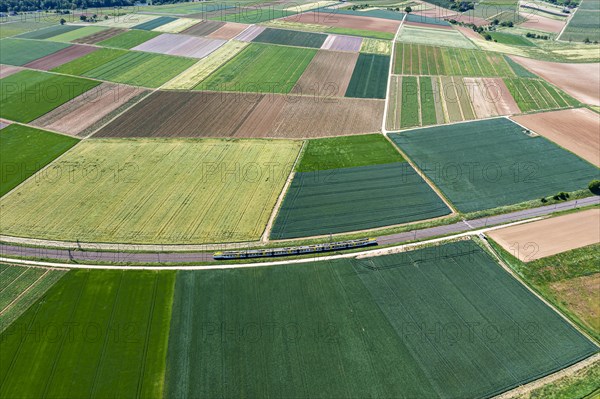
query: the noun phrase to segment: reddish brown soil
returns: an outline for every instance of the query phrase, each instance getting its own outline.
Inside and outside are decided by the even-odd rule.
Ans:
[[[233,38],[246,29],[250,25],[244,24],[227,22],[225,25],[213,32],[208,35],[209,38],[219,39],[223,39],[228,40]]]
[[[114,110],[122,106],[143,91],[143,89],[130,86],[108,83],[104,83],[64,104],[34,121],[32,125],[72,135],[76,135],[95,123]]]
[[[320,137],[375,132],[380,130],[384,104],[384,100],[373,100],[303,96],[199,92],[156,92],[139,103],[96,133],[94,137],[272,137],[291,138]]]
[[[331,51],[324,51],[320,50],[315,56],[295,86],[293,92],[296,94],[343,97],[350,81],[358,57],[358,53],[346,53]]]
[[[355,29],[376,31],[383,32],[395,33],[400,23],[400,21],[382,19],[378,18],[367,17],[348,15],[325,13],[306,12],[308,13],[299,14],[284,18],[281,20],[292,22],[311,24],[315,24],[333,27]]]
[[[0,66],[0,79],[6,77],[7,77],[22,70],[22,68],[17,66],[1,65]]]
[[[456,25],[455,28],[463,34],[468,38],[477,40],[478,39],[482,39],[482,36],[478,34],[478,33],[469,28]]]
[[[520,14],[521,16],[526,18],[528,20],[518,25],[519,27],[536,30],[552,33],[559,33],[562,29],[566,23],[566,21],[557,20],[546,17],[542,15],[538,12],[531,10],[531,13],[523,12],[521,9]]]
[[[73,41],[74,43],[89,44],[94,44],[104,40],[106,40],[117,35],[126,31],[126,29],[116,28],[110,28],[110,29],[77,39]]]
[[[71,46],[27,64],[25,66],[29,68],[43,70],[50,70],[78,58],[97,50],[99,48],[83,45],[73,45]]]
[[[504,82],[501,78],[483,78],[484,87],[487,92],[487,97],[493,99],[496,109],[497,115],[509,115],[521,113],[521,111]]]
[[[541,135],[553,141],[590,162],[600,168],[600,116],[591,110],[584,108],[580,108],[526,115],[512,117],[516,122]]]
[[[511,58],[542,78],[557,86],[578,100],[586,104],[600,106],[600,63],[581,63],[575,64],[559,63],[535,60],[527,58],[515,56],[511,56]]]
[[[198,36],[206,36],[214,32],[225,25],[225,22],[215,21],[203,21],[179,33],[184,34]]]

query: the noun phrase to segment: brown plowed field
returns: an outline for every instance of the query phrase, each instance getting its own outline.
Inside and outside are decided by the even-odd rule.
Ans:
[[[208,35],[209,38],[229,40],[235,37],[240,33],[244,31],[250,25],[237,23],[229,22],[223,26]]]
[[[600,117],[591,110],[584,108],[579,109],[571,109],[519,116],[512,117],[516,122],[541,135],[551,140],[600,168]]]
[[[317,51],[317,53],[300,78],[293,89],[293,93],[297,94],[310,95],[316,94],[319,96],[334,96],[343,97],[350,81],[358,57],[358,53],[327,51]]]
[[[116,28],[112,28],[99,32],[73,41],[74,43],[87,44],[94,44],[104,40],[108,39],[126,31],[126,29]]]
[[[373,100],[303,96],[199,92],[156,92],[136,105],[98,132],[94,137],[266,137],[289,138],[321,137],[376,132],[380,130],[384,104],[384,100]]]
[[[574,249],[594,244],[600,242],[600,209],[592,209],[584,211],[565,215],[491,231],[488,235],[501,245],[507,251],[525,262],[531,261]]]
[[[366,30],[377,31],[382,32],[395,33],[401,21],[399,21],[368,17],[338,14],[308,12],[284,18],[281,20],[292,22],[321,25],[333,27]]]
[[[479,40],[483,39],[481,38],[483,37],[476,32],[473,29],[461,26],[455,25],[454,27],[459,31],[465,36],[470,39]]]
[[[72,135],[76,135],[95,123],[111,112],[125,104],[144,90],[140,88],[124,85],[104,83],[66,103],[34,121],[32,125]]]
[[[0,65],[0,79],[7,77],[22,70],[22,68],[17,66],[4,65]]]
[[[181,34],[185,34],[197,36],[206,36],[214,32],[225,25],[225,22],[215,21],[203,21],[181,32]]]
[[[552,33],[559,33],[562,29],[566,23],[566,20],[559,20],[553,19],[540,15],[539,11],[530,10],[530,12],[524,12],[522,9],[520,12],[520,16],[524,17],[528,20],[518,25],[519,27],[524,28],[542,31]]]
[[[492,100],[496,110],[496,115],[512,115],[522,113],[516,102],[510,93],[504,81],[500,78],[482,78],[483,85],[486,97]]]
[[[83,45],[73,45],[49,55],[36,60],[25,65],[26,67],[34,69],[45,70],[47,71],[97,50],[99,48]]]
[[[541,61],[515,56],[510,57],[534,73],[560,88],[578,100],[586,104],[600,106],[600,63],[584,63],[572,64]]]

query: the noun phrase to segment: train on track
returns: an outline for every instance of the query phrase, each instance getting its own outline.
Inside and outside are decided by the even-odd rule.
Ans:
[[[275,257],[299,255],[334,251],[364,247],[377,245],[377,240],[372,238],[360,239],[328,243],[292,247],[274,248],[247,250],[240,250],[216,252],[213,256],[215,260],[225,260],[270,257]]]

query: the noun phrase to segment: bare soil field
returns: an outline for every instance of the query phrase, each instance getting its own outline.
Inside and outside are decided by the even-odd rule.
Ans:
[[[362,38],[349,36],[329,35],[321,47],[321,49],[342,51],[346,51],[359,52],[361,48],[363,40]]]
[[[105,116],[116,109],[126,104],[135,97],[144,92],[144,89],[136,87],[109,83],[104,83],[79,96],[55,109],[32,122],[32,125],[72,135],[77,135],[100,120]]]
[[[88,44],[94,44],[99,42],[110,38],[122,33],[126,31],[126,29],[116,28],[109,28],[109,29],[78,39],[74,40],[73,43]]]
[[[469,15],[463,14],[459,14],[461,15],[455,15],[450,18],[444,18],[447,19],[453,19],[457,21],[458,22],[469,23],[473,24],[477,26],[485,26],[490,24],[490,22],[485,19]]]
[[[513,120],[531,130],[547,138],[590,162],[600,168],[600,120],[598,114],[586,108],[580,108],[578,109],[571,109],[512,117]]]
[[[183,34],[198,36],[206,36],[212,33],[225,25],[225,22],[215,21],[203,21],[181,32]]]
[[[16,66],[4,65],[0,65],[0,79],[7,77],[22,70],[23,68]]]
[[[240,23],[228,22],[223,26],[208,35],[209,38],[229,40],[235,37],[241,33],[250,26],[249,25]]]
[[[487,233],[506,250],[524,262],[528,262],[570,250],[586,246],[600,242],[600,209],[592,209],[584,211],[565,215],[501,229]]]
[[[98,48],[92,46],[80,45],[73,45],[49,55],[36,60],[25,65],[25,66],[29,68],[43,70],[47,71],[52,69],[97,50]]]
[[[600,106],[600,63],[583,63],[571,64],[542,61],[516,56],[511,56],[511,58],[542,78],[558,87],[578,100],[586,104]]]
[[[350,81],[358,57],[358,53],[345,53],[329,51],[318,51],[296,84],[292,92],[298,94],[302,94],[307,95],[316,94],[320,96],[336,96],[343,97]]]
[[[525,13],[521,11],[519,15],[528,19],[519,25],[519,27],[552,33],[558,33],[562,30],[566,23],[566,20],[562,20],[552,19],[539,14],[539,12],[535,13]]]
[[[388,20],[380,18],[367,17],[339,14],[320,13],[312,12],[307,13],[299,14],[284,18],[281,20],[293,22],[322,25],[332,27],[368,30],[382,32],[395,33],[401,21],[392,20]]]
[[[223,40],[181,35],[182,34],[172,34],[164,33],[133,48],[133,50],[144,51],[162,54],[175,55],[187,57],[200,58],[205,57],[217,49],[226,42]]]
[[[155,92],[95,134],[94,137],[256,137],[289,138],[322,137],[375,132],[379,131],[385,102],[381,100],[373,100],[303,96],[202,92]]]
[[[485,118],[495,116],[517,114],[521,112],[510,92],[501,78],[465,78],[464,81],[468,90],[474,110],[478,118]]]
[[[252,26],[241,33],[237,36],[234,38],[237,40],[245,42],[250,42],[253,40],[261,33],[266,29],[266,27],[260,26],[254,25],[256,26]]]
[[[456,25],[454,27],[465,36],[470,39],[478,40],[482,39],[482,36],[477,33],[470,28],[465,27]]]

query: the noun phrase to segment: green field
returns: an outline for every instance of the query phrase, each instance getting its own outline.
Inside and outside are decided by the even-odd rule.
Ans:
[[[487,254],[470,240],[389,256],[267,267],[178,273],[173,306],[165,382],[166,398],[194,397],[236,397],[242,392],[245,397],[426,398],[452,398],[489,397],[560,369],[599,350],[507,273]]]
[[[265,45],[252,43],[203,81],[197,88],[202,90],[260,92],[289,93],[292,89],[318,50],[290,47]]]
[[[401,113],[401,127],[412,127],[420,125],[419,101],[420,97],[419,92],[419,82],[417,77],[411,76],[402,77],[402,86],[401,90],[402,94]]]
[[[175,276],[173,272],[131,271],[89,271],[80,270],[69,272],[20,318],[0,336],[3,354],[0,358],[0,396],[5,398],[78,397],[131,397],[158,398],[162,396],[168,335]]]
[[[101,46],[108,47],[118,48],[123,49],[130,49],[139,45],[159,35],[160,32],[147,31],[139,30],[131,30],[102,41],[96,44]]]
[[[599,24],[600,12],[600,1],[596,0],[582,0],[579,9],[577,10],[559,39],[565,41],[570,41],[583,42],[586,38],[592,41],[600,41],[600,28]]]
[[[389,67],[390,57],[385,55],[360,53],[349,84],[345,94],[346,97],[369,98],[379,98],[384,99],[386,96],[387,81],[389,72]]]
[[[52,71],[68,74],[78,75],[108,81],[152,88],[158,87],[170,80],[197,62],[193,59],[159,54],[113,49],[101,49],[56,68]]]
[[[69,25],[55,25],[49,27],[29,32],[19,35],[20,38],[33,39],[46,39],[69,32],[81,29],[83,28],[81,26]]]
[[[69,170],[51,181],[47,179],[38,182],[28,181],[0,200],[0,211],[3,215],[0,226],[2,234],[72,241],[136,243],[202,243],[248,241],[257,239],[261,236],[302,143],[283,140],[171,140],[149,139],[143,140],[95,139],[82,142],[52,166],[53,176],[64,170]]]
[[[2,39],[0,42],[0,64],[21,66],[38,59],[56,52],[62,49],[69,47],[69,44],[43,41],[11,39]]]
[[[517,77],[526,78],[539,78],[534,74],[528,70],[518,63],[514,61],[509,57],[508,56],[504,56],[504,58],[516,75]]]
[[[598,169],[548,140],[540,136],[534,137],[524,134],[521,127],[505,118],[487,120],[421,129],[390,135],[392,138],[460,211],[464,213],[504,206],[553,195],[560,191],[574,191],[586,188],[589,182],[598,176]]]
[[[108,27],[96,26],[87,26],[80,29],[73,30],[71,31],[54,36],[52,36],[49,40],[53,41],[64,42],[71,42],[73,41],[108,29]]]
[[[301,160],[296,168],[297,172],[305,172],[381,164],[404,161],[400,154],[383,135],[377,134],[369,134],[367,135],[345,136],[332,138],[314,139],[308,141]]]
[[[0,312],[2,316],[0,319],[0,334],[4,331],[16,320],[65,274],[66,270],[22,267],[0,264],[0,278],[2,282],[2,286],[0,289]]]
[[[366,30],[346,28],[331,27],[326,29],[327,33],[356,36],[368,38],[380,39],[385,40],[392,40],[395,35],[394,33],[374,31],[370,30]]]
[[[29,70],[23,70],[0,80],[0,96],[2,103],[0,110],[0,117],[19,122],[25,123],[30,122],[98,85],[100,82],[74,77],[64,76]]]
[[[146,30],[149,31],[156,28],[166,24],[174,21],[178,19],[174,17],[163,16],[161,16],[146,22],[133,26],[132,29],[142,30]]]
[[[222,13],[221,15],[211,17],[207,19],[227,22],[234,22],[248,24],[256,24],[297,14],[297,12],[278,9],[271,6],[267,6],[259,4],[258,6],[247,8],[239,7],[239,13],[231,14]]]
[[[494,41],[503,44],[521,46],[534,47],[534,44],[529,40],[522,36],[501,32],[488,32]]]
[[[0,27],[0,38],[5,38],[14,36],[22,34],[28,32],[51,26],[56,24],[54,22],[42,21],[37,21],[34,19],[22,21],[23,20],[13,20],[9,23],[3,23]]]
[[[1,165],[0,196],[2,196],[17,186],[23,181],[48,164],[77,143],[77,139],[40,130],[16,124],[12,124],[0,130],[0,145]]]
[[[503,56],[498,54],[476,50],[449,48],[397,43],[393,70],[395,74],[404,75],[434,75],[480,77],[511,77],[516,75]]]
[[[271,232],[271,239],[277,239],[304,237],[354,231],[429,219],[449,214],[450,210],[437,195],[406,161],[405,162],[335,169],[320,171],[296,173],[277,216]]]
[[[304,32],[289,30],[267,28],[256,37],[253,41],[254,42],[283,45],[304,47],[317,48],[317,49],[321,47],[328,35],[318,33]]]
[[[446,104],[449,114],[455,104],[448,104],[450,99],[456,99],[456,95],[451,95],[447,92],[459,84],[440,84],[440,77],[418,76],[397,76],[393,75],[390,87],[390,98],[386,122],[387,130],[398,130],[411,127],[440,124],[445,122],[442,104]],[[463,96],[468,100],[468,95],[463,92]]]
[[[397,39],[398,42],[435,46],[443,46],[470,49],[475,49],[476,47],[473,43],[457,30],[445,29],[432,29],[419,27],[407,26],[403,26]]]
[[[537,79],[505,78],[504,81],[512,96],[522,112],[526,112],[555,109],[577,106],[581,104],[580,103],[562,91],[542,80]]]

